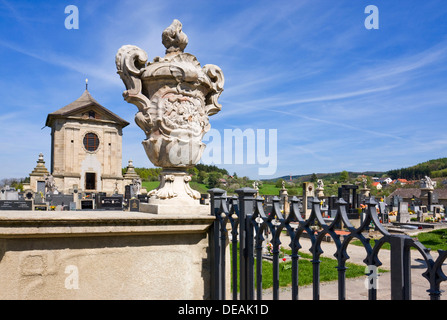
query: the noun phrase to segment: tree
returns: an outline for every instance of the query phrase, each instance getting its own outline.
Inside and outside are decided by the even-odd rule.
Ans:
[[[280,178],[282,179],[278,179],[275,184],[276,187],[278,188],[282,188],[282,184],[284,181],[284,179]]]
[[[344,171],[341,172],[340,177],[340,181],[343,182],[347,182],[349,179],[349,174],[348,172],[344,170]]]
[[[318,180],[318,178],[316,174],[314,172],[311,177],[310,181],[316,183]]]
[[[217,187],[219,183],[219,179],[221,178],[222,174],[219,172],[211,172],[208,174],[207,185],[209,188],[213,188]]]

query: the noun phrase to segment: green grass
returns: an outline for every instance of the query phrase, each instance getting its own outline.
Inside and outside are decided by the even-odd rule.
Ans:
[[[142,187],[146,189],[148,191],[150,191],[158,187],[160,183],[159,181],[143,181],[142,183]]]
[[[416,238],[427,248],[434,250],[447,250],[447,229],[432,230],[434,231],[419,233]],[[363,246],[359,240],[355,240],[351,242],[354,245]],[[390,243],[385,243],[381,249],[390,249]],[[371,239],[370,243],[373,248],[375,243],[375,242]],[[413,251],[418,249],[412,247]]]
[[[262,195],[278,195],[279,197],[279,191],[282,189],[275,186],[276,185],[268,184],[263,184],[262,187],[259,188],[259,194]]]
[[[142,183],[142,187],[144,188],[148,191],[155,189],[159,186],[160,182],[158,181],[143,181]],[[206,185],[195,182],[190,182],[190,184],[191,188],[200,192],[201,193],[207,193],[208,187],[207,189]]]
[[[418,240],[427,248],[429,248],[433,250],[447,250],[447,229],[439,229],[426,233],[422,233],[418,234]]]
[[[279,193],[282,188],[277,188],[274,184],[270,184],[264,183],[259,189],[259,194],[262,195],[275,195],[279,196]],[[302,188],[300,187],[293,187],[295,188],[286,187],[289,195],[297,195],[302,194]]]
[[[337,280],[338,278],[338,272],[337,268],[338,262],[334,259],[324,257],[320,257],[320,281],[323,282]],[[298,274],[299,286],[302,286],[312,284],[313,280],[313,265],[310,258],[304,258],[301,253],[298,262]],[[287,262],[280,262],[279,275],[279,285],[282,287],[288,286],[292,284],[291,261]],[[269,288],[273,286],[273,264],[267,261],[263,261],[263,289]],[[347,270],[346,271],[346,277],[349,278],[357,277],[365,275],[365,266],[363,266],[351,263],[346,263]]]
[[[298,261],[298,276],[299,286],[311,285],[313,281],[313,271],[312,256],[313,255],[299,252],[300,257]],[[323,282],[336,280],[338,279],[337,260],[325,257],[320,257],[320,281]],[[292,285],[292,275],[291,268],[292,262],[279,262],[279,283],[280,287],[286,287]],[[263,289],[267,289],[273,287],[273,265],[270,261],[264,260],[262,262],[262,285]],[[346,273],[347,278],[359,277],[365,275],[365,266],[347,262],[346,265],[347,268]],[[290,254],[291,250],[282,250],[286,254]],[[256,266],[255,268],[255,280],[256,278]],[[379,269],[379,273],[384,271]],[[231,243],[230,245],[230,251],[231,249]],[[255,267],[256,265],[256,259],[255,261]],[[238,285],[238,291],[239,289],[239,283]],[[239,263],[237,267],[239,268]]]

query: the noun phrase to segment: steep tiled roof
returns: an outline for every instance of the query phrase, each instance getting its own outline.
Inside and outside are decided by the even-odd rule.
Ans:
[[[85,90],[83,94],[77,99],[71,103],[47,115],[46,126],[51,126],[52,120],[56,117],[64,116],[68,116],[86,107],[91,106],[95,106],[108,115],[113,119],[124,127],[128,125],[129,123],[100,104],[91,96],[88,90]]]
[[[400,196],[403,198],[411,199],[413,197],[420,198],[421,194],[421,189],[417,188],[400,188],[393,191],[390,195],[390,197],[395,196]],[[447,199],[447,189],[445,188],[441,188],[437,189],[433,189],[433,193],[438,195],[438,199]]]

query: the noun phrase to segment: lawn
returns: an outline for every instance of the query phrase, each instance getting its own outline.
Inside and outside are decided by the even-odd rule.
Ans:
[[[432,251],[443,250],[447,250],[447,229],[432,230],[434,231],[419,233],[416,238],[427,248],[431,249]],[[359,240],[356,240],[351,242],[355,245],[363,246]],[[389,243],[385,243],[381,249],[390,249]],[[371,240],[371,246],[374,246],[374,240]],[[415,251],[417,249],[412,247]]]
[[[206,185],[195,182],[190,182],[190,184],[191,188],[198,191],[202,194],[207,193],[208,187],[207,189]],[[152,190],[158,187],[160,183],[159,181],[143,181],[142,183],[142,187],[144,188],[148,191]]]
[[[447,229],[440,229],[425,233],[421,233],[418,235],[418,239],[426,248],[430,248],[432,250],[447,250]]]
[[[312,257],[310,254],[300,253],[300,257],[298,261],[298,274],[299,286],[302,286],[312,284],[313,280],[313,272]],[[338,279],[337,260],[325,257],[320,257],[320,281],[323,282],[336,280]],[[289,286],[292,282],[291,261],[287,262],[280,262],[279,277],[280,286]],[[263,289],[269,288],[273,286],[273,264],[267,261],[263,261]],[[346,278],[365,276],[365,265],[359,265],[351,263],[346,263],[347,270],[346,271]]]
[[[275,195],[279,196],[279,193],[282,188],[277,187],[273,184],[263,183],[261,187],[259,189],[259,194],[262,195]],[[302,194],[302,188],[300,187],[293,187],[295,188],[286,187],[289,195],[297,195]]]
[[[259,189],[259,194],[262,195],[275,195],[279,196],[279,192],[281,189],[272,184],[268,184],[264,183]]]
[[[310,254],[299,252],[300,257],[298,261],[298,276],[299,286],[302,286],[312,284],[313,280],[313,274],[312,255]],[[320,257],[320,281],[323,282],[336,280],[338,279],[337,260],[330,258]],[[292,275],[291,268],[292,262],[279,262],[279,283],[280,287],[286,287],[292,285]],[[263,289],[267,289],[273,287],[273,264],[267,260],[262,260],[262,285]],[[365,276],[365,265],[359,265],[351,263],[346,263],[347,270],[346,271],[346,278]],[[285,250],[285,254],[290,254],[290,250]],[[379,269],[379,272],[384,271]],[[230,251],[231,249],[231,243],[230,245]],[[256,266],[255,268],[255,274],[256,272]],[[238,291],[239,289],[239,283],[238,285]]]
[[[143,181],[142,183],[142,187],[146,189],[148,191],[152,190],[158,187],[160,183],[159,181]]]

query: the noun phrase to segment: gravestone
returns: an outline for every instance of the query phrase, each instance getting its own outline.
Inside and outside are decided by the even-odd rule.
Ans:
[[[357,208],[359,204],[359,196],[357,193],[358,186],[356,185],[342,185],[342,186],[338,188],[338,198],[343,198],[347,203],[347,214],[350,219],[358,219],[359,217],[358,213]]]
[[[36,205],[40,205],[45,204],[45,202],[43,198],[41,193],[40,192],[35,194],[34,203]]]
[[[47,196],[47,200],[50,206],[62,206],[67,208],[68,209],[70,202],[74,201],[73,200],[73,196],[72,195],[58,194],[48,194]]]
[[[268,214],[271,212],[272,212],[273,204],[273,197],[275,196],[270,195],[266,195],[265,197],[264,195],[265,201],[263,203],[263,208],[265,213]]]
[[[107,197],[107,194],[104,192],[98,192],[95,199],[96,208],[99,209],[101,209],[101,200],[106,197]]]
[[[76,202],[70,201],[69,204],[69,210],[71,211],[75,211],[77,208]]]
[[[400,204],[403,200],[403,198],[399,196],[393,196],[391,200],[391,203],[392,211],[398,211],[399,209],[399,202]]]
[[[148,203],[149,199],[150,198],[146,195],[148,194],[141,194],[137,195],[138,200],[140,200],[140,203]]]
[[[81,210],[93,210],[94,208],[94,200],[90,200],[90,199],[88,200],[84,199],[82,200],[81,201]]]
[[[37,181],[37,193],[45,194],[45,181]]]
[[[397,218],[397,222],[403,223],[407,223],[410,222],[410,217],[408,209],[408,203],[406,202],[400,202],[399,204]]]
[[[15,201],[19,200],[19,195],[18,191],[12,190],[7,190],[5,193],[5,200]]]
[[[122,195],[113,195],[115,196],[101,198],[100,204],[101,202],[101,206],[100,208],[104,210],[122,210],[123,208],[123,199]]]
[[[129,200],[129,211],[134,212],[139,212],[139,209],[140,201],[137,199],[134,198]]]
[[[439,197],[437,193],[432,193],[432,199],[431,203],[434,204],[439,204]]]
[[[386,203],[384,202],[380,202],[378,203],[379,209],[379,218],[381,221],[381,223],[385,224],[389,223],[389,218],[388,211],[386,207]]]
[[[338,207],[337,204],[338,199],[337,196],[330,196],[328,199],[328,215],[330,218],[334,218],[337,212]]]
[[[125,188],[125,192],[124,199],[129,200],[132,198],[131,189],[132,189],[130,185],[126,185]]]
[[[32,201],[20,200],[0,200],[0,210],[32,210]]]

